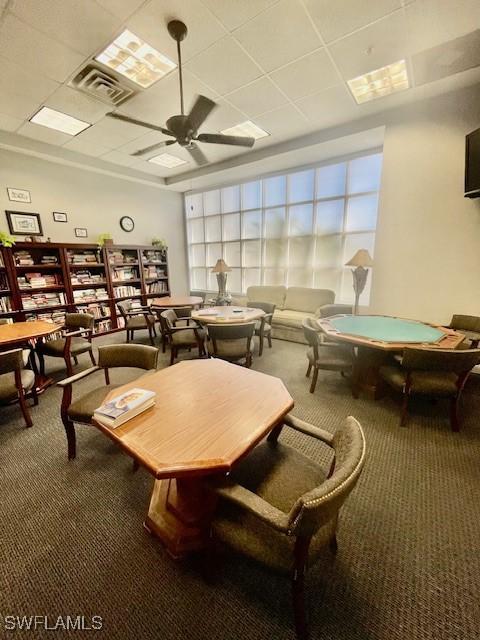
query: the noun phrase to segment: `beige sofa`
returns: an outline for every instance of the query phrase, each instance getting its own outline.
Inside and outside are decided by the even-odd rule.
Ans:
[[[269,302],[276,305],[272,325],[272,337],[287,340],[304,343],[302,321],[307,317],[315,316],[321,317],[321,308],[325,305],[334,304],[335,294],[332,290],[297,287],[273,286],[250,286],[247,290],[247,296],[241,299],[237,297],[232,304],[248,304],[248,302]]]

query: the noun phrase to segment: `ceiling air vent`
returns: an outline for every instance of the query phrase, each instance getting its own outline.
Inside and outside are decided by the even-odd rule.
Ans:
[[[113,106],[118,106],[135,95],[136,91],[130,87],[127,83],[120,80],[110,74],[105,73],[101,68],[90,62],[68,83],[73,87],[103,102]]]

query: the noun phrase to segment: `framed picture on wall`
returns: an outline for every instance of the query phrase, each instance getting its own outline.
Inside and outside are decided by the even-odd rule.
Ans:
[[[53,217],[54,221],[59,222],[66,223],[68,222],[67,213],[61,212],[53,212]]]
[[[31,196],[29,191],[24,189],[11,188],[7,188],[8,197],[10,201],[20,202],[27,203],[31,203]]]
[[[78,237],[84,238],[88,237],[88,232],[86,228],[75,228],[75,236]]]
[[[42,236],[43,232],[41,223],[40,214],[36,213],[13,211],[5,211],[10,233],[14,235],[37,236]]]

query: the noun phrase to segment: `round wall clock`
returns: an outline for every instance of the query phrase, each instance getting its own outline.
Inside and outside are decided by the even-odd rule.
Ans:
[[[120,220],[120,225],[122,229],[126,232],[129,232],[133,231],[134,227],[134,222],[132,218],[128,216],[123,216]]]

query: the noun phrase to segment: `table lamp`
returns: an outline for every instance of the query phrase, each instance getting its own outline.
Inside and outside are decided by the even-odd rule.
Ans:
[[[365,287],[368,275],[368,267],[373,267],[373,261],[367,249],[360,249],[355,254],[345,265],[346,266],[356,267],[352,270],[353,282],[353,286],[355,294],[354,314],[358,316],[359,298]]]
[[[226,292],[227,275],[232,269],[227,265],[223,259],[218,259],[215,266],[212,270],[216,275],[218,286],[218,294],[215,300],[215,304],[219,306],[224,306],[230,304],[231,300],[231,296]]]

